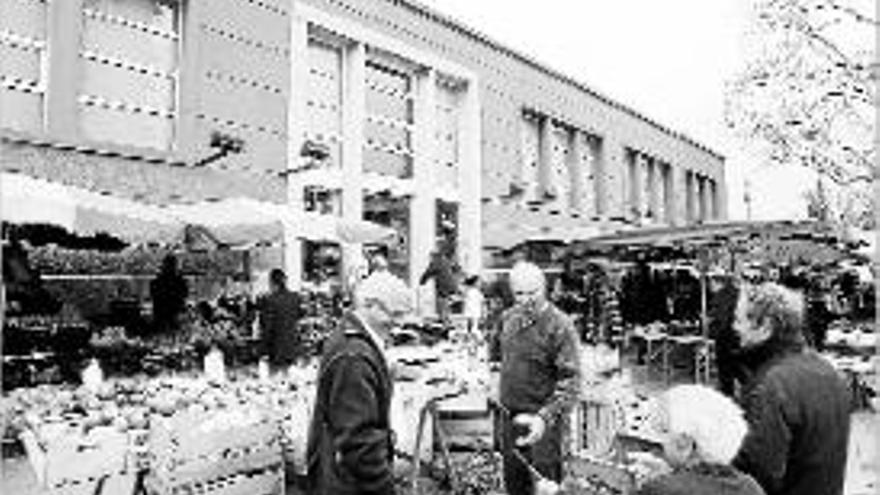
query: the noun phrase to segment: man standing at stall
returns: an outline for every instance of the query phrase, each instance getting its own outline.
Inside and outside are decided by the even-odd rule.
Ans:
[[[423,285],[433,278],[434,282],[436,310],[438,318],[445,324],[449,321],[451,298],[458,293],[458,286],[456,278],[456,271],[455,266],[439,244],[437,248],[431,252],[431,258],[428,266],[419,279],[419,285]]]
[[[393,438],[389,417],[392,389],[392,383],[384,352],[392,328],[412,310],[411,294],[407,286],[399,279],[389,274],[385,276],[380,273],[372,275],[356,286],[354,296],[355,310],[345,315],[339,330],[325,343],[318,375],[318,389],[311,423],[307,450],[308,490],[310,494],[393,494]]]
[[[533,481],[525,459],[546,478],[559,482],[562,475],[562,429],[564,413],[571,407],[579,394],[580,382],[579,356],[576,331],[569,318],[547,300],[544,274],[536,265],[520,261],[510,272],[510,283],[516,304],[503,315],[500,342],[502,360],[500,382],[500,401],[506,410],[500,424],[504,454],[504,476],[507,492],[512,495],[533,493]],[[517,449],[521,455],[514,454]]]
[[[834,368],[823,358],[807,348],[803,333],[804,302],[801,295],[774,283],[765,283],[757,287],[741,289],[737,306],[734,327],[739,336],[743,350],[741,356],[754,373],[744,388],[743,403],[750,429],[734,462],[736,467],[753,476],[769,495],[840,495],[843,491],[850,423],[848,391],[845,384]]]
[[[299,296],[287,288],[287,278],[283,270],[275,268],[271,271],[269,276],[270,292],[258,300],[257,304],[260,326],[261,355],[267,357],[273,368],[279,369],[289,366],[305,355],[305,351],[302,337],[299,332],[298,323],[302,316],[301,302]]]
[[[709,279],[710,293],[708,304],[708,333],[715,343],[715,353],[719,387],[720,391],[729,397],[735,397],[736,385],[736,380],[740,377],[736,355],[739,345],[737,333],[733,330],[733,324],[738,295],[738,287],[733,277],[727,274],[716,274],[711,275]]]

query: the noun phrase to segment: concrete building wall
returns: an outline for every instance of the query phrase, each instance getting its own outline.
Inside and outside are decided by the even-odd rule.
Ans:
[[[240,195],[283,202],[286,195],[282,173],[286,168],[286,102],[289,96],[289,2],[274,0],[193,0],[181,2],[176,16],[167,12],[169,3],[146,0],[71,0],[48,2],[37,0],[0,0],[0,47],[5,58],[19,60],[36,51],[44,68],[39,76],[28,76],[27,64],[4,64],[2,72],[0,135],[0,168],[155,203],[179,202]],[[195,164],[217,152],[209,144],[214,131],[244,140],[244,150],[201,166]],[[163,44],[165,50],[150,50]]]
[[[519,125],[523,110],[532,110],[570,128],[597,136],[602,139],[602,185],[598,188],[605,216],[627,217],[626,190],[628,184],[624,164],[625,148],[636,149],[671,165],[675,177],[683,176],[682,170],[691,170],[716,180],[723,205],[723,158],[688,138],[657,124],[571,80],[492,43],[410,1],[398,2],[387,0],[302,0],[306,4],[343,18],[358,22],[420,49],[430,51],[473,70],[480,80],[482,141],[482,194],[485,199],[505,194],[516,177],[522,158]],[[684,223],[680,205],[674,215],[675,223]],[[726,217],[722,208],[718,218]]]

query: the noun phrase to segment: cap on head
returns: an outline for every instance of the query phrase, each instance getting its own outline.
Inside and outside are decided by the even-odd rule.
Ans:
[[[515,291],[518,289],[523,290],[530,290],[543,289],[546,283],[544,274],[538,266],[532,263],[522,261],[516,263],[513,267],[509,275],[511,288]]]
[[[374,273],[359,283],[355,290],[355,302],[360,308],[369,301],[377,301],[383,304],[388,311],[403,314],[412,312],[413,306],[410,288],[403,281],[386,271]]]

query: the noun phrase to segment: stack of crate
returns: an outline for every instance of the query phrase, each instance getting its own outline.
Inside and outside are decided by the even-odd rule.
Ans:
[[[182,412],[152,423],[149,444],[151,470],[145,484],[150,495],[283,495],[285,487],[280,428],[277,423],[264,416],[238,411],[221,410],[212,412]]]

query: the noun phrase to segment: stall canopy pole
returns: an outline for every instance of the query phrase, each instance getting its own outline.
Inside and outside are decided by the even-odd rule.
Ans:
[[[708,247],[701,247],[699,251],[700,278],[701,290],[701,318],[700,322],[701,326],[701,334],[704,338],[708,336],[707,321],[707,280],[708,258]]]

